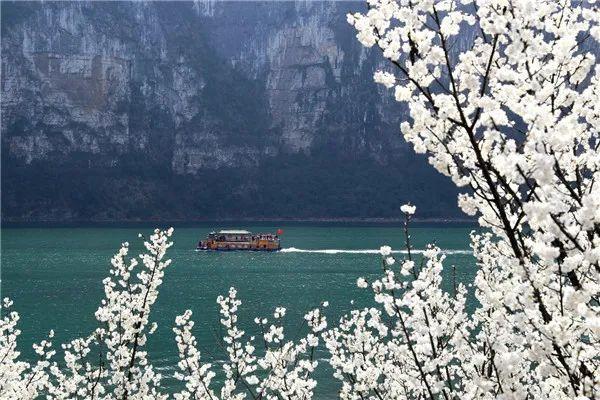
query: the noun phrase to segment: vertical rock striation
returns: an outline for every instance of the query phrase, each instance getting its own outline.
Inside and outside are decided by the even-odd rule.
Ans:
[[[112,219],[258,217],[373,217],[397,215],[397,204],[404,199],[422,200],[427,216],[455,215],[454,196],[445,196],[451,187],[409,152],[397,132],[403,113],[370,79],[381,57],[359,46],[345,20],[346,13],[364,6],[357,2],[221,2],[209,0],[184,3],[84,2],[2,3],[2,217],[15,220],[78,219]],[[417,178],[437,183],[430,188],[420,188]],[[372,180],[374,173],[386,179]]]

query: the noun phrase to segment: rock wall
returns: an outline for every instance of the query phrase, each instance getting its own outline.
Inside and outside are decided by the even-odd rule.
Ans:
[[[2,2],[2,137],[3,217],[10,219],[98,219],[263,217],[352,217],[397,215],[398,197],[382,205],[367,206],[368,193],[383,190],[411,199],[442,197],[452,187],[428,168],[423,160],[414,157],[397,134],[403,113],[386,92],[372,84],[372,74],[382,60],[375,50],[362,49],[344,18],[347,12],[365,7],[359,2],[210,2]],[[431,215],[455,215],[454,198],[437,205],[428,200],[424,210]],[[299,207],[271,206],[283,200],[280,190],[297,200],[313,186],[318,189]],[[385,184],[374,185],[367,175],[384,169],[399,173]],[[51,181],[59,193],[44,195],[39,188]],[[440,184],[421,190],[416,179],[423,178]],[[307,182],[299,187],[292,179],[299,176]],[[252,203],[240,211],[239,202]],[[404,176],[408,168],[412,169],[411,178]],[[346,187],[339,180],[347,180],[351,183]],[[180,194],[182,184],[188,194]]]

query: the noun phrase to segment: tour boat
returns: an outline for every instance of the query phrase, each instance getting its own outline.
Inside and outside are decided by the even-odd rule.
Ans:
[[[260,251],[277,251],[281,249],[280,240],[279,236],[284,232],[280,228],[276,234],[268,233],[255,233],[245,230],[224,230],[209,233],[206,239],[198,242],[197,250],[216,251],[233,251],[237,250]]]

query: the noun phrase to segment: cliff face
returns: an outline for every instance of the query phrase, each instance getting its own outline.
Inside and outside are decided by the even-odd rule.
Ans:
[[[397,205],[404,200],[421,201],[426,216],[456,214],[450,185],[426,166],[424,160],[413,157],[397,133],[403,111],[371,81],[381,55],[360,47],[345,20],[345,13],[365,7],[361,2],[218,2],[206,1],[185,3],[91,2],[2,3],[2,213],[8,219],[91,219],[261,217],[365,217],[397,215]],[[434,184],[428,189],[419,186],[424,180]]]

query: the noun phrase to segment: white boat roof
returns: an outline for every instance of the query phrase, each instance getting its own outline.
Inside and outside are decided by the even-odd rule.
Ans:
[[[218,234],[249,234],[252,233],[246,230],[222,230],[218,232],[220,233]]]

